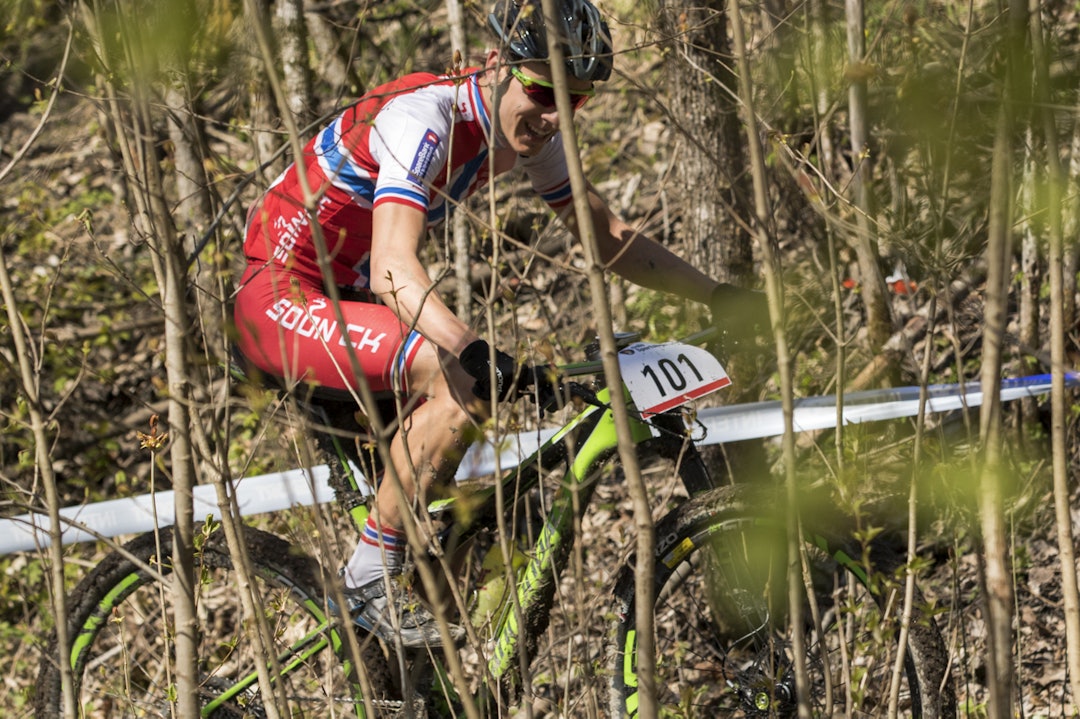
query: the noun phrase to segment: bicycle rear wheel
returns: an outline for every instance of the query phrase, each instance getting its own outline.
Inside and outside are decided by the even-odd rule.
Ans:
[[[788,717],[797,715],[794,649],[795,630],[788,619],[786,588],[787,553],[782,510],[775,494],[741,487],[725,487],[708,493],[675,510],[657,525],[655,618],[656,640],[656,690],[662,716]],[[899,636],[902,590],[895,582],[901,562],[895,554],[875,546],[863,548],[830,532],[807,530],[806,550],[818,618],[815,622],[808,602],[800,632],[810,681],[811,709],[815,716],[886,716]],[[955,717],[955,702],[944,644],[931,616],[917,596],[909,634],[898,705],[901,717]],[[633,566],[631,559],[616,585],[616,618],[611,632],[611,716],[636,716],[639,697]]]
[[[73,667],[76,696],[81,716],[109,719],[116,717],[169,717],[176,689],[173,665],[175,628],[170,586],[139,566],[147,565],[169,578],[173,531],[165,529],[157,535],[143,535],[105,558],[71,593],[69,633],[73,647],[65,660]],[[358,683],[347,662],[347,639],[325,615],[318,564],[278,537],[250,528],[243,528],[252,568],[254,600],[270,630],[272,645],[267,653],[275,658],[281,675],[274,681],[281,715],[294,717],[364,716]],[[255,671],[264,654],[258,652],[251,619],[243,614],[236,574],[221,531],[211,534],[196,553],[197,588],[199,698],[203,716],[221,718],[266,716],[267,699],[261,692]],[[43,719],[61,716],[60,674],[54,638],[40,668],[35,714]],[[379,657],[364,655],[365,666],[378,667]]]

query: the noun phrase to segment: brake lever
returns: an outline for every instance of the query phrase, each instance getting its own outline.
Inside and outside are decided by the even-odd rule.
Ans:
[[[597,395],[584,385],[576,382],[567,382],[562,387],[570,397],[575,397],[582,400],[586,404],[602,409],[608,409],[609,406],[598,399]]]

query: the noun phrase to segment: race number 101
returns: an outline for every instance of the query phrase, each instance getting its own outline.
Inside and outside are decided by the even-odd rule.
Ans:
[[[657,391],[661,397],[666,397],[671,393],[680,393],[686,390],[690,384],[683,368],[693,375],[692,379],[695,386],[700,385],[704,381],[704,377],[691,360],[684,354],[680,353],[674,360],[668,357],[662,357],[654,364],[646,364],[641,368],[642,375],[654,381]]]

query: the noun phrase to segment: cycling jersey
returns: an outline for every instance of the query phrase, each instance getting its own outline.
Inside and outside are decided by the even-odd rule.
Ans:
[[[368,288],[372,209],[385,201],[406,204],[426,212],[429,228],[446,219],[448,200],[460,200],[484,186],[489,179],[489,140],[492,136],[491,120],[474,71],[457,78],[421,73],[410,75],[373,90],[335,119],[306,145],[302,162],[312,192],[324,191],[316,213],[331,256],[335,283],[356,288]],[[298,176],[300,164],[294,164],[275,180],[251,216],[244,250],[249,260],[278,262],[320,277],[309,221]],[[533,187],[550,206],[557,209],[570,203],[570,185],[560,138],[556,134],[535,157],[518,157],[517,165],[525,169]]]
[[[351,360],[357,360],[374,391],[399,389],[424,339],[404,326],[385,305],[361,302],[342,302],[344,323],[340,322],[327,300],[298,172],[305,171],[309,189],[318,197],[316,217],[329,252],[334,283],[342,287],[361,291],[369,289],[372,209],[385,202],[402,203],[426,212],[429,229],[445,219],[450,205],[483,187],[489,181],[492,142],[498,143],[474,69],[456,78],[419,72],[375,89],[343,112],[305,146],[301,160],[283,171],[251,211],[244,248],[248,263],[235,304],[239,350],[262,371],[336,388],[349,388]],[[534,157],[518,157],[515,165],[524,169],[535,191],[556,211],[571,202],[570,185],[560,137],[556,134]]]

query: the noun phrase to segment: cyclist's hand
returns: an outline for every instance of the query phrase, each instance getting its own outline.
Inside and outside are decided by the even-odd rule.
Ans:
[[[463,369],[476,380],[472,390],[475,395],[482,399],[489,399],[491,395],[493,374],[496,385],[495,389],[498,400],[502,401],[515,396],[521,378],[517,378],[517,364],[511,356],[497,349],[494,353],[494,371],[493,373],[491,348],[485,340],[476,340],[468,345],[460,354],[459,361]]]
[[[741,288],[721,282],[713,291],[709,303],[713,324],[729,341],[737,345],[746,342],[752,343],[755,338],[761,336],[767,340],[770,336],[770,317],[766,293]]]

